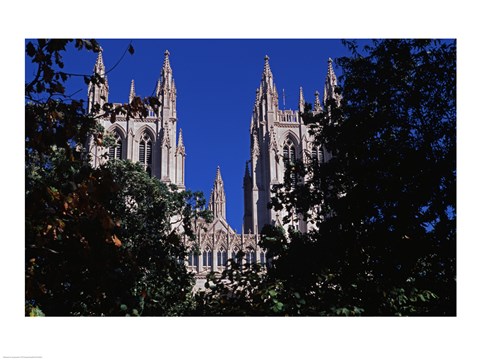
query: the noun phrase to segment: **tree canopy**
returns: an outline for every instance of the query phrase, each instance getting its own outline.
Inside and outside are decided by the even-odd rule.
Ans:
[[[345,41],[353,55],[336,59],[343,72],[341,84],[335,91],[342,101],[329,98],[322,113],[313,115],[310,105],[302,116],[315,140],[332,159],[321,163],[312,158],[288,168],[285,183],[275,187],[271,206],[278,210],[287,209],[285,224],[291,223],[292,218],[301,218],[309,222],[311,230],[302,235],[291,228],[287,235],[280,229],[268,227],[263,230],[263,245],[270,251],[271,267],[255,284],[246,285],[250,271],[236,280],[227,274],[208,296],[226,307],[225,302],[246,303],[236,289],[262,295],[263,314],[302,315],[456,315],[456,45],[454,41],[414,40],[375,40],[361,50],[355,41]],[[295,173],[306,181],[292,181],[291,173]],[[282,304],[274,307],[269,305],[272,300]]]
[[[99,44],[93,40],[41,40],[27,43],[26,54],[39,67],[34,79],[25,85],[26,146],[25,151],[26,193],[26,250],[25,254],[26,268],[26,315],[181,315],[193,305],[191,293],[193,279],[184,266],[186,239],[192,237],[191,222],[193,214],[200,215],[196,210],[204,204],[203,195],[170,187],[151,177],[138,166],[127,161],[114,161],[98,168],[92,168],[84,145],[91,139],[98,145],[104,145],[109,141],[95,119],[99,116],[110,116],[113,122],[115,113],[123,112],[131,116],[143,116],[146,108],[155,104],[155,99],[136,99],[130,104],[114,108],[108,103],[91,113],[86,113],[84,102],[74,100],[65,95],[64,83],[72,74],[63,73],[62,54],[70,42],[79,50],[99,51]],[[86,82],[102,81],[100,74],[85,75]]]

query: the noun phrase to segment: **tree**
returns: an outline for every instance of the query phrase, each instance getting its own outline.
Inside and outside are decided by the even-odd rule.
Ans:
[[[454,41],[414,40],[374,40],[361,51],[354,41],[345,42],[353,55],[336,60],[343,72],[343,84],[334,91],[342,97],[339,103],[331,96],[326,103],[325,111],[315,116],[308,110],[301,116],[308,125],[317,145],[322,145],[332,157],[328,162],[320,163],[311,159],[305,163],[299,162],[287,170],[286,182],[276,187],[271,204],[275,209],[288,209],[285,224],[291,223],[291,217],[301,217],[310,223],[311,230],[304,235],[290,228],[287,241],[283,232],[270,228],[263,229],[263,244],[273,257],[268,271],[253,288],[252,293],[274,286],[282,290],[271,295],[282,296],[282,306],[276,314],[325,315],[455,315],[456,311],[456,64],[456,45]],[[236,300],[235,292],[215,290],[209,297]],[[294,183],[290,181],[292,171],[306,180]],[[238,285],[240,280],[235,280],[229,289]],[[266,307],[266,313],[274,314]]]
[[[27,43],[26,53],[39,68],[32,82],[26,83],[26,153],[26,314],[67,315],[180,315],[192,306],[191,297],[192,277],[188,274],[184,265],[185,253],[185,239],[178,234],[191,235],[191,220],[198,206],[202,206],[203,195],[181,192],[150,177],[139,167],[129,162],[115,161],[96,169],[91,167],[83,146],[91,137],[99,144],[107,140],[103,135],[103,129],[97,125],[95,117],[125,112],[131,116],[142,116],[147,108],[155,104],[156,99],[136,99],[131,104],[114,108],[110,103],[96,109],[96,113],[87,114],[83,102],[66,97],[64,83],[72,74],[63,73],[62,54],[70,43],[79,49],[99,51],[99,44],[92,40],[42,40]],[[103,81],[98,74],[86,77],[86,81]]]

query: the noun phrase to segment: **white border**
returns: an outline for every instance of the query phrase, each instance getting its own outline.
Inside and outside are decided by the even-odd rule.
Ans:
[[[1,89],[4,135],[0,143],[2,158],[2,227],[4,231],[0,253],[1,280],[0,356],[41,356],[45,359],[115,359],[224,358],[241,359],[248,358],[403,359],[408,358],[451,359],[466,353],[468,358],[475,358],[479,355],[474,328],[478,323],[478,271],[474,265],[478,252],[478,241],[474,205],[478,203],[477,151],[478,117],[475,111],[478,103],[478,71],[479,47],[474,32],[479,17],[473,6],[444,1],[424,2],[409,0],[395,3],[382,1],[307,2],[213,1],[179,2],[102,2],[89,0],[78,2],[43,1],[30,4],[17,3],[3,10],[2,62],[4,73]],[[31,319],[23,317],[24,205],[23,130],[24,38],[49,36],[62,37],[77,36],[103,38],[181,38],[188,37],[257,38],[289,38],[438,37],[458,39],[458,267],[458,314],[456,318],[375,319],[279,318],[260,319],[254,318],[155,318],[139,319],[59,318]]]

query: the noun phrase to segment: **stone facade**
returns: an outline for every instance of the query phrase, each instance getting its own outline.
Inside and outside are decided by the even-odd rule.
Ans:
[[[196,246],[194,246],[195,251],[190,252],[187,260],[188,268],[196,274],[197,280],[202,281],[210,271],[220,272],[224,270],[228,259],[236,259],[236,255],[241,251],[246,254],[242,261],[248,263],[253,263],[258,262],[265,265],[266,259],[266,253],[258,244],[260,239],[259,234],[237,234],[228,224],[226,218],[226,200],[223,182],[219,167],[217,171],[209,201],[209,209],[213,215],[213,222],[207,223],[202,219],[195,220],[196,238]]]
[[[171,183],[176,185],[181,189],[185,189],[185,148],[181,128],[177,134],[176,89],[171,66],[169,60],[169,52],[166,51],[160,78],[157,82],[156,95],[161,104],[158,111],[151,110],[146,118],[128,118],[123,115],[116,115],[116,121],[112,124],[109,118],[100,118],[99,122],[116,140],[116,146],[108,148],[95,146],[91,142],[90,149],[93,166],[98,166],[109,159],[121,158],[141,163],[145,170],[165,183]],[[108,82],[103,61],[102,52],[99,52],[94,71],[105,79],[104,84],[90,84],[88,88],[88,111],[92,110],[94,104],[102,105],[108,101]],[[134,80],[132,79],[129,96],[130,104],[135,96]]]
[[[269,62],[269,57],[265,55],[265,62],[261,82],[256,94],[250,126],[250,149],[251,157],[246,166],[244,178],[244,230],[255,234],[259,233],[265,224],[280,225],[285,213],[266,208],[271,196],[272,186],[283,182],[286,164],[292,163],[296,160],[302,160],[306,163],[309,158],[316,158],[319,162],[327,161],[330,155],[326,153],[324,147],[314,145],[307,125],[305,125],[300,115],[304,111],[305,101],[303,91],[300,86],[298,110],[280,110],[278,103],[278,94]],[[340,100],[339,95],[334,92],[337,81],[333,68],[331,59],[329,59],[327,76],[324,87],[324,104],[330,99]],[[286,226],[291,226],[303,232],[309,230],[306,222],[300,219]],[[314,113],[323,112],[318,91],[316,91],[313,109]]]
[[[244,178],[244,216],[242,233],[238,234],[230,227],[226,219],[226,198],[220,168],[217,170],[208,206],[213,215],[213,222],[205,223],[203,219],[195,220],[196,242],[185,261],[189,269],[197,275],[197,288],[211,271],[221,272],[225,267],[227,259],[235,259],[240,251],[246,254],[243,261],[249,263],[256,262],[266,264],[266,253],[258,244],[260,239],[259,234],[265,224],[280,224],[284,213],[268,209],[267,205],[270,200],[272,186],[284,182],[285,165],[299,159],[306,161],[312,156],[319,161],[326,161],[329,157],[322,146],[315,146],[300,115],[304,110],[305,102],[302,88],[300,88],[298,110],[280,110],[278,104],[278,94],[269,62],[266,55],[260,86],[257,90],[250,126],[251,159],[247,161]],[[110,159],[120,158],[140,162],[149,173],[164,182],[176,184],[180,189],[185,189],[185,149],[181,128],[177,134],[176,89],[169,58],[169,52],[166,51],[160,79],[157,81],[156,94],[161,104],[158,112],[151,111],[148,117],[143,119],[118,116],[113,124],[106,117],[98,120],[116,140],[116,146],[109,148],[91,146],[92,162],[95,167]],[[104,83],[95,85],[91,84],[88,89],[88,108],[90,112],[94,104],[102,105],[108,101],[108,84],[101,51],[95,64],[94,71],[105,79]],[[328,99],[340,100],[334,91],[337,81],[332,65],[330,58],[324,88],[324,105]],[[313,109],[316,113],[324,111],[321,104],[318,91],[316,91]],[[308,226],[304,221],[298,220],[290,225],[301,231],[308,231]],[[134,82],[132,79],[129,97],[129,103],[135,98]],[[185,238],[186,243],[191,246],[190,242]]]

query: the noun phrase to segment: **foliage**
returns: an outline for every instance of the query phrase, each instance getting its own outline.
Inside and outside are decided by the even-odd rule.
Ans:
[[[110,116],[113,121],[116,113],[125,113],[129,116],[142,116],[146,108],[155,104],[158,100],[141,101],[138,97],[132,104],[116,107],[109,103],[87,115],[83,102],[72,99],[65,95],[64,83],[72,74],[63,73],[62,53],[71,42],[77,49],[99,51],[99,44],[92,40],[42,40],[27,43],[26,54],[39,66],[35,78],[25,86],[26,146],[25,150],[26,168],[26,315],[180,315],[192,306],[191,290],[192,280],[184,265],[185,251],[185,240],[178,235],[180,227],[188,238],[191,234],[192,215],[203,215],[196,210],[204,201],[202,195],[179,191],[151,178],[138,165],[117,160],[94,170],[90,165],[83,146],[91,139],[101,146],[104,139],[102,128],[97,125],[95,116]],[[93,82],[101,80],[98,73],[86,78]]]
[[[341,315],[456,315],[456,59],[456,45],[454,41],[410,40],[375,40],[361,51],[355,42],[345,42],[353,56],[337,59],[343,71],[343,85],[335,90],[342,97],[339,105],[331,96],[325,105],[325,112],[315,115],[308,110],[302,116],[317,144],[322,146],[329,161],[320,164],[310,158],[287,169],[285,183],[275,187],[271,206],[277,210],[286,209],[285,225],[299,219],[308,222],[311,230],[304,235],[290,228],[287,236],[280,231],[267,227],[263,233],[263,245],[271,254],[270,269],[258,279],[249,271],[240,272],[237,278],[232,278],[232,272],[222,276],[230,280],[225,287],[219,283],[207,296],[214,309],[207,309],[214,314],[231,309],[230,314]],[[265,297],[273,286],[282,306],[275,312]],[[306,179],[302,182],[294,182],[291,173]],[[261,306],[259,311],[253,304]]]

